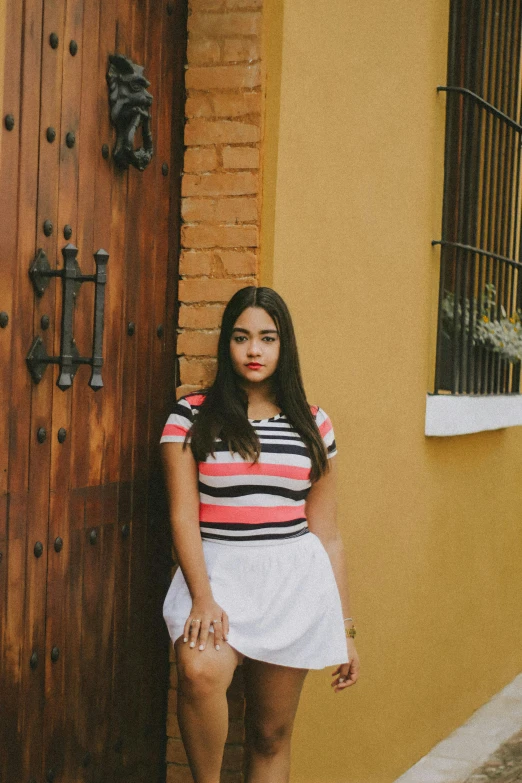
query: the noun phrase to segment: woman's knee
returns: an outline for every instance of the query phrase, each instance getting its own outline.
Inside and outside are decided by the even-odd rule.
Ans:
[[[293,724],[268,724],[252,722],[246,728],[248,746],[250,750],[259,755],[270,757],[276,755],[289,745],[291,739]]]
[[[177,654],[176,658],[178,677],[178,689],[182,691],[184,695],[191,697],[205,697],[221,689],[225,694],[231,677],[228,671],[211,652],[195,650],[184,644],[177,647]]]

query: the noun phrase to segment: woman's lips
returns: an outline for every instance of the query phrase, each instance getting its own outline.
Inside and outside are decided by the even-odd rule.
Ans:
[[[262,367],[262,365],[257,363],[251,363],[246,366],[250,368],[251,369],[257,369]]]

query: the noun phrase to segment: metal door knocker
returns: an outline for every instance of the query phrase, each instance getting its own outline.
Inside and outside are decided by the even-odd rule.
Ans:
[[[109,100],[112,122],[116,128],[117,136],[113,151],[113,157],[119,168],[126,169],[131,165],[142,171],[148,166],[153,154],[150,107],[154,97],[145,89],[151,84],[143,75],[144,67],[133,63],[130,59],[121,54],[109,55],[110,66],[106,77],[109,88]],[[134,137],[141,124],[143,146],[134,150]]]

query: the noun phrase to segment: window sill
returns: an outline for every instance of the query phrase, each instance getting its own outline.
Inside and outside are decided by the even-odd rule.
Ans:
[[[511,426],[522,425],[522,394],[486,395],[481,396],[441,394],[427,394],[426,408],[425,431],[425,436],[452,436],[499,429]]]

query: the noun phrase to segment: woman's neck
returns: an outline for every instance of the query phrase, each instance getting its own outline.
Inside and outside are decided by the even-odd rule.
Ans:
[[[260,411],[278,409],[268,415],[275,415],[279,410],[276,400],[276,396],[273,390],[272,384],[261,384],[244,384],[243,387],[248,397],[248,402],[249,418],[263,418],[266,416],[250,415],[253,410],[256,414]]]

